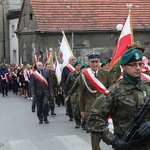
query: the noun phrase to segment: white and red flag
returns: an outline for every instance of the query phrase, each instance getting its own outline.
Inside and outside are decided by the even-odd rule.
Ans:
[[[114,67],[119,61],[123,54],[127,49],[127,45],[131,45],[133,42],[133,33],[132,29],[131,16],[131,10],[129,9],[128,17],[127,18],[122,29],[121,33],[115,48],[113,53],[111,61],[109,65],[108,71],[111,71]]]
[[[46,61],[44,67],[48,62],[51,66],[51,69],[54,70],[53,57],[53,52],[52,48],[48,48],[50,49],[46,52]]]
[[[62,40],[60,44],[61,44],[60,46],[60,50],[62,57],[63,61],[63,65],[64,67],[67,63],[68,64],[69,57],[74,55],[73,54],[73,53],[71,49],[67,39],[65,35],[64,31],[62,31],[63,35],[63,36]]]
[[[142,58],[142,71],[143,73],[150,72],[150,66],[148,65],[149,61],[149,59],[144,56]]]

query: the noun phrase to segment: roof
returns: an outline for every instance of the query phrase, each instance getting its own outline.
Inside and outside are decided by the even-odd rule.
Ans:
[[[115,30],[117,24],[123,24],[128,14],[127,1],[125,0],[30,0],[33,11],[37,22],[38,28],[39,31],[43,31],[44,32],[48,31],[53,32],[58,32],[61,28],[65,31],[96,31]],[[133,29],[146,29],[144,30],[150,29],[150,16],[149,18],[150,10],[150,3],[146,0],[128,0],[128,3],[132,3],[132,17]]]
[[[9,10],[7,16],[8,19],[17,19],[18,17],[18,20],[21,13],[21,10],[19,9],[12,9],[14,10]]]

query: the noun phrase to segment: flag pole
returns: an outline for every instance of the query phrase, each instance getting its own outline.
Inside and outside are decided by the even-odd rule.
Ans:
[[[56,54],[56,50],[54,54],[55,54],[56,63],[55,61],[55,72],[57,79],[58,84],[60,85],[61,77],[61,69],[60,71],[61,68],[58,68],[59,66],[58,62],[59,64]],[[59,71],[57,70],[59,69]],[[59,77],[60,77],[60,78],[59,79]]]
[[[20,57],[20,68],[24,67],[22,65],[22,57]]]
[[[127,8],[129,9],[130,20],[130,24],[131,34],[131,44],[135,43],[134,42],[133,30],[132,19],[132,13],[131,12],[132,4],[127,4]]]
[[[119,38],[113,53],[111,61],[109,65],[108,71],[111,72],[111,69],[112,71],[114,67],[119,61],[122,56],[122,55],[127,49],[126,45],[127,47],[127,45],[131,45],[133,41],[133,29],[131,29],[132,25],[131,27],[131,20],[130,22],[131,14],[131,10],[132,4],[127,4],[128,10],[129,8],[128,16],[124,24]]]

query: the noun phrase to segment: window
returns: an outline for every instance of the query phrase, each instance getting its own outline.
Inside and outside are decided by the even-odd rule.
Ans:
[[[25,13],[24,16],[24,28],[28,27],[27,26],[27,21],[26,18],[27,20],[27,15]]]
[[[13,50],[13,62],[16,63],[17,61],[17,51],[15,50]]]
[[[29,15],[30,20],[33,20],[33,14],[31,12]]]
[[[14,29],[14,25],[12,25],[11,34],[13,38],[15,36]]]

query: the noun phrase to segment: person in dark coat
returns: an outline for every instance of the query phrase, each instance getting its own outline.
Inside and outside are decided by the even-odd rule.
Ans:
[[[75,61],[75,57],[74,56],[70,56],[69,59],[69,64],[68,64],[63,68],[61,78],[61,86],[64,94],[65,95],[65,94],[64,90],[68,76],[70,73],[70,72],[74,72],[75,68],[73,71],[74,66],[73,68],[73,65]],[[72,114],[71,105],[70,100],[67,100],[66,105],[66,115]],[[71,122],[72,120],[73,122],[73,115],[71,115],[69,117]],[[64,99],[65,99],[65,97],[64,95]],[[71,86],[70,87],[71,89]]]
[[[5,64],[2,64],[2,68],[0,70],[0,80],[1,84],[2,96],[5,97],[3,96],[8,96],[8,86],[9,82],[8,84],[9,80],[9,73],[8,69]]]
[[[31,76],[31,81],[30,79],[31,85],[31,90],[32,96],[36,98],[37,104],[37,115],[39,120],[39,124],[42,124],[44,119],[44,121],[47,125],[49,122],[47,118],[49,109],[48,102],[48,100],[51,94],[52,97],[52,86],[49,73],[47,70],[43,70],[43,66],[42,62],[39,62],[35,65],[37,66],[37,70],[33,73],[33,76]]]

